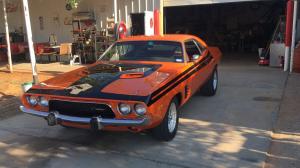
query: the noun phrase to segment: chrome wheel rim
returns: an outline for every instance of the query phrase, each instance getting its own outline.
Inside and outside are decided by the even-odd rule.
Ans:
[[[177,111],[176,104],[173,102],[172,102],[169,109],[168,116],[168,128],[170,133],[173,133],[175,129],[177,121]]]
[[[213,80],[213,87],[215,91],[217,88],[218,82],[218,78],[216,70],[214,73]]]

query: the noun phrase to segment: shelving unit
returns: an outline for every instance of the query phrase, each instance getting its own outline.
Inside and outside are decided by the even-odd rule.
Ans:
[[[107,25],[108,25],[106,29],[96,33],[94,37],[94,40],[95,56],[96,61],[105,51],[109,46],[113,44],[115,40],[114,33],[114,19],[112,18],[107,18]]]
[[[72,29],[74,45],[73,49],[73,53],[79,55],[83,58],[84,62],[85,63],[92,62],[96,61],[94,59],[95,48],[94,47],[94,39],[96,32],[96,26],[95,28],[96,21],[94,17],[93,13],[87,12],[80,12],[73,14],[73,19],[72,23],[73,31]]]

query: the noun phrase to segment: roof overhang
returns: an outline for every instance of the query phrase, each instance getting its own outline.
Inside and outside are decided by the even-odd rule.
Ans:
[[[214,4],[225,3],[229,3],[246,2],[263,1],[272,1],[270,0],[164,0],[164,7],[169,7],[182,6],[197,5]]]

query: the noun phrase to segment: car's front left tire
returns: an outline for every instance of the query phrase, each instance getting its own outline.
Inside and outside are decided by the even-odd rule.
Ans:
[[[162,141],[171,141],[175,136],[177,132],[179,119],[178,112],[178,105],[179,103],[177,99],[175,97],[170,103],[168,109],[164,118],[160,125],[159,125],[151,130],[152,134],[154,137],[155,138]]]

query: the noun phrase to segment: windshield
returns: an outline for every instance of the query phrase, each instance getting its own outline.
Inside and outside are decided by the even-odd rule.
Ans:
[[[104,61],[117,61],[128,60],[133,61],[131,60],[142,61],[150,61],[173,62],[183,62],[183,53],[181,45],[182,44],[178,42],[164,41],[131,41],[127,42],[117,42],[104,53],[99,60]]]

